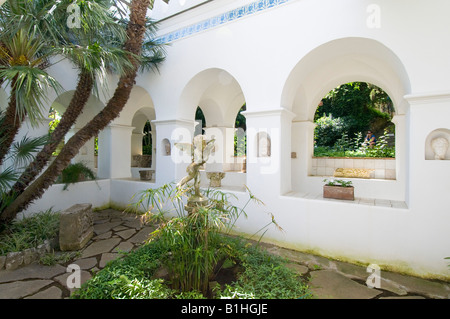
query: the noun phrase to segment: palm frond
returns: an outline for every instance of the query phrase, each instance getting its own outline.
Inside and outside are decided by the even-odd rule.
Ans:
[[[17,107],[17,114],[21,119],[26,115],[29,117],[31,125],[34,126],[38,125],[40,119],[44,118],[43,111],[48,101],[48,89],[51,88],[58,94],[62,92],[62,87],[54,78],[44,71],[36,67],[18,65],[10,67],[4,66],[0,66],[0,78],[3,78],[8,85],[15,81],[14,89]]]
[[[46,135],[39,137],[30,137],[25,135],[21,140],[12,144],[11,149],[11,153],[10,158],[12,158],[14,162],[14,168],[24,167],[34,159],[34,153],[38,152],[49,140],[48,135]]]
[[[0,173],[0,194],[6,193],[8,192],[11,185],[13,183],[17,180],[19,176],[19,172],[15,171],[13,167],[11,166],[12,167],[8,167],[1,172]]]

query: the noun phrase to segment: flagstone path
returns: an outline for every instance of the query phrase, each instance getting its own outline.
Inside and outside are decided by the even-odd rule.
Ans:
[[[121,256],[120,252],[128,252],[136,248],[146,240],[155,227],[142,223],[140,219],[135,216],[110,209],[94,213],[94,237],[81,252],[81,256],[77,260],[52,266],[46,266],[35,263],[12,271],[0,270],[0,299],[59,299],[68,298],[73,290],[68,288],[67,280],[71,273],[67,266],[74,263],[81,268],[81,283],[91,278],[94,273],[102,269],[110,261]],[[370,288],[365,284],[370,273],[366,273],[366,268],[334,260],[264,244],[265,248],[273,254],[288,258],[290,262],[288,266],[299,273],[304,278],[309,280],[309,285],[315,297],[321,299],[450,299],[450,283],[436,280],[429,280],[387,272],[381,272],[381,288]]]

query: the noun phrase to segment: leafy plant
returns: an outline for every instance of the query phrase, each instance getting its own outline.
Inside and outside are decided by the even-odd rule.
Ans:
[[[286,299],[311,298],[312,296],[307,287],[302,281],[299,276],[285,266],[285,261],[281,258],[270,254],[257,247],[249,247],[243,248],[238,248],[240,253],[239,258],[244,270],[240,275],[237,281],[225,287],[223,291],[218,293],[220,298],[241,299],[241,298],[256,299]]]
[[[240,216],[245,214],[245,208],[251,202],[261,203],[249,190],[249,198],[243,208],[236,207],[231,201],[237,198],[233,195],[214,189],[203,190],[203,194],[208,200],[208,205],[195,207],[190,213],[186,214],[184,200],[193,196],[193,188],[182,190],[175,188],[173,182],[156,189],[150,189],[140,193],[140,196],[136,203],[131,206],[132,210],[137,211],[145,209],[147,218],[163,221],[159,228],[152,235],[150,240],[155,240],[170,248],[169,253],[165,255],[162,261],[169,271],[172,288],[186,292],[193,290],[200,291],[204,294],[207,292],[208,284],[216,266],[220,260],[226,256],[226,251],[221,243],[220,232],[229,233]],[[177,216],[166,221],[164,216],[169,214],[173,215],[174,210]],[[276,224],[272,217],[270,224]]]
[[[324,179],[323,182],[327,183],[324,185],[329,186],[333,186],[348,187],[352,187],[352,181],[348,181],[337,179]]]
[[[38,246],[48,239],[54,239],[57,235],[59,231],[59,212],[53,212],[51,209],[25,218],[18,220],[6,225],[0,234],[0,255],[5,255],[9,252],[15,252],[24,250],[29,248],[33,248]]]
[[[96,178],[95,173],[88,167],[84,163],[80,162],[74,164],[70,164],[62,171],[61,175],[57,178],[57,183],[64,183],[65,185],[63,189],[66,190],[70,184],[76,183],[81,181],[90,180],[95,180]]]
[[[123,258],[114,260],[85,283],[70,298],[75,299],[193,299],[204,299],[206,295],[194,290],[185,292],[169,287],[170,282],[154,277],[156,270],[161,267],[162,261],[171,251],[171,247],[158,240],[152,240],[135,250],[125,254]],[[242,271],[237,275],[237,279],[224,284],[224,288],[217,284],[213,289],[215,298],[253,299],[260,298],[285,299],[312,298],[311,294],[303,279],[285,266],[286,261],[279,257],[271,255],[256,246],[251,245],[247,242],[237,238],[228,237],[221,235],[220,243],[231,259],[242,267]]]

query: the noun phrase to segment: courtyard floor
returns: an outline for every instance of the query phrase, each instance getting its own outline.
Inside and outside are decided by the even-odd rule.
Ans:
[[[144,224],[133,215],[126,214],[116,210],[109,209],[94,213],[94,236],[82,251],[80,256],[77,260],[52,266],[46,266],[35,263],[12,271],[0,270],[0,299],[68,299],[73,289],[67,288],[67,278],[71,275],[67,270],[68,264],[77,264],[81,270],[81,282],[87,281],[96,272],[104,267],[109,261],[120,257],[120,252],[127,252],[134,249],[143,243],[154,228]],[[316,299],[450,299],[450,283],[436,280],[427,280],[420,278],[382,271],[380,288],[369,288],[366,284],[366,280],[370,275],[364,267],[278,247],[273,245],[262,244],[271,253],[285,257],[291,261],[287,266],[297,271],[308,283]]]

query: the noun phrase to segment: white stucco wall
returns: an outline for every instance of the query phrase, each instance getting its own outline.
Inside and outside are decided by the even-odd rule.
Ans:
[[[285,232],[269,231],[263,239],[288,247],[304,250],[356,262],[373,263],[422,276],[450,278],[446,257],[450,255],[450,241],[448,203],[450,161],[426,160],[426,142],[430,133],[438,129],[448,130],[450,114],[450,45],[448,38],[450,2],[443,0],[430,1],[418,0],[292,0],[274,2],[274,6],[175,40],[167,48],[167,59],[158,73],[140,74],[134,94],[120,116],[104,134],[106,151],[99,158],[99,172],[105,178],[127,178],[131,176],[130,168],[132,121],[136,111],[144,107],[154,109],[156,138],[156,183],[134,182],[130,180],[110,180],[109,202],[115,206],[125,206],[137,191],[176,180],[185,175],[186,164],[179,161],[181,155],[175,152],[174,142],[189,139],[180,131],[194,132],[194,113],[197,106],[203,103],[213,124],[228,126],[243,102],[247,104],[247,164],[246,183],[255,195],[266,203],[266,208],[250,206],[247,218],[238,222],[238,231],[251,235],[269,221],[266,211],[271,211]],[[319,198],[295,197],[294,193],[321,193],[322,182],[316,177],[307,176],[311,168],[312,142],[312,117],[321,98],[337,85],[351,81],[367,81],[379,86],[389,93],[396,107],[396,165],[397,179],[393,181],[355,181],[357,196],[403,202],[406,208],[399,208],[331,201]],[[161,22],[159,34],[163,36],[254,2],[215,0]],[[256,136],[260,130],[271,134],[271,157],[261,158],[256,157]],[[165,138],[171,142],[172,155],[166,157],[160,144]],[[379,8],[379,25],[368,24],[373,14],[371,4]],[[49,205],[54,199],[49,194],[46,201]],[[297,159],[291,159],[291,152],[297,152]]]

